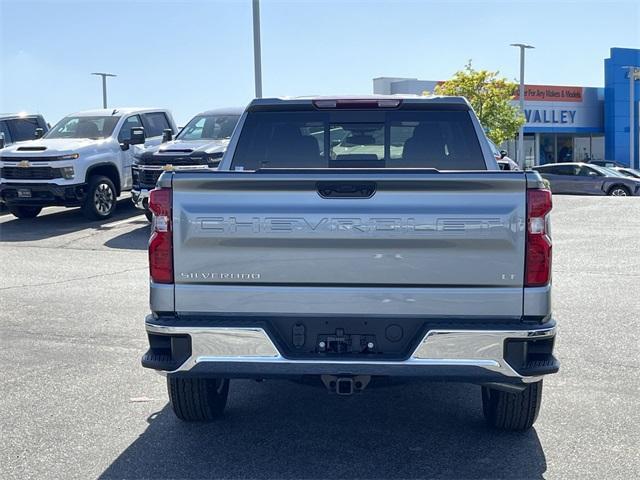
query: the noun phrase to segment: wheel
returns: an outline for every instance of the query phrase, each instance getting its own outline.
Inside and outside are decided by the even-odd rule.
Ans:
[[[86,199],[82,208],[83,214],[89,219],[105,219],[110,217],[113,213],[115,209],[117,199],[116,190],[112,181],[108,177],[96,175],[89,179]]]
[[[488,424],[492,427],[500,430],[509,431],[525,431],[531,428],[536,420],[540,410],[542,398],[542,381],[528,384],[526,388],[518,393],[514,393],[483,386],[482,391],[483,413]]]
[[[149,222],[151,222],[153,218],[153,214],[150,210],[146,209],[144,212],[145,216]]]
[[[229,380],[212,378],[175,378],[168,375],[167,384],[169,397],[174,413],[180,420],[192,422],[200,422],[211,421],[221,416],[226,406],[229,388]]]
[[[608,193],[609,196],[629,196],[630,194],[629,190],[624,186],[618,185],[613,185],[615,186],[611,187]]]
[[[41,211],[43,207],[23,206],[9,206],[8,209],[11,214],[18,218],[22,219],[26,219],[35,218]]]

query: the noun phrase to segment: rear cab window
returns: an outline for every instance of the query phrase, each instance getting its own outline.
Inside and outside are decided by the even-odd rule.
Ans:
[[[372,109],[368,110],[310,111],[250,111],[242,128],[231,164],[231,170],[256,170],[267,168],[431,168],[441,170],[487,170],[478,138],[468,110],[398,110]]]

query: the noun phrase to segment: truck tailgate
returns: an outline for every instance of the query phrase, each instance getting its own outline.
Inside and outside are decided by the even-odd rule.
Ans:
[[[526,183],[524,172],[346,172],[332,173],[311,171],[306,174],[229,172],[173,174],[175,307],[177,312],[203,312],[281,314],[376,314],[517,317],[522,315],[525,247]]]

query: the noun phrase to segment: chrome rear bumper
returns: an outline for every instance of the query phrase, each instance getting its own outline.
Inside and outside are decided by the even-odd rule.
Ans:
[[[131,197],[135,207],[142,210],[146,210],[148,207],[149,190],[143,189],[137,190],[133,189],[131,192]]]
[[[159,335],[188,335],[191,341],[189,356],[170,369],[153,366],[143,358],[143,366],[171,373],[201,372],[229,376],[264,376],[319,374],[329,373],[412,376],[436,376],[440,378],[461,377],[471,381],[475,377],[482,377],[484,381],[503,380],[526,383],[539,380],[541,375],[521,375],[505,360],[505,341],[512,339],[538,340],[554,338],[556,331],[555,326],[526,330],[429,330],[407,360],[391,361],[380,360],[304,359],[292,359],[284,357],[264,329],[255,327],[189,327],[160,325],[154,324],[150,318],[146,325],[147,333]],[[553,359],[554,363],[544,374],[557,372],[557,360]]]

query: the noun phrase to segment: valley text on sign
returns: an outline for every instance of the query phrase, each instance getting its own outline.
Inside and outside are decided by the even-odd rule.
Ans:
[[[527,124],[575,124],[576,110],[566,110],[544,109],[525,109],[524,112]]]

